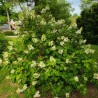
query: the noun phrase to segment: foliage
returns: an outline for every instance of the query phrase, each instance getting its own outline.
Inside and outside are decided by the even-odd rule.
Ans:
[[[18,18],[16,17],[18,17],[17,13],[16,13],[12,11],[13,7],[13,3],[14,5],[13,1],[15,0],[0,0],[0,23],[1,25],[8,22],[8,18],[12,18],[17,20]]]
[[[3,34],[0,34],[0,56],[1,58],[1,53],[6,50],[7,44],[7,40]]]
[[[14,32],[12,31],[6,31],[2,33],[5,35],[10,36],[14,35]]]
[[[7,18],[5,16],[1,16],[0,14],[0,25],[1,25],[7,22]]]
[[[48,4],[50,6],[50,10],[49,10],[53,17],[55,17],[56,20],[63,19],[65,20],[66,24],[69,24],[70,22],[69,17],[71,16],[70,13],[71,9],[72,11],[70,4],[65,0],[40,0],[38,4],[39,5],[34,8],[36,9],[39,14],[42,9],[43,8]]]
[[[94,54],[94,56],[97,62],[98,60],[98,45],[92,45],[92,49],[95,49],[96,50]]]
[[[71,15],[70,12],[71,10],[72,12],[72,9],[70,3],[69,3],[65,0],[31,0],[30,2],[27,0],[21,0],[23,1],[19,0],[15,0],[20,4],[18,4],[22,10],[23,11],[24,11],[22,7],[22,3],[27,2],[27,5],[25,5],[29,7],[27,8],[35,9],[36,13],[40,14],[41,10],[44,8],[45,8],[46,5],[49,5],[50,6],[50,10],[48,11],[52,14],[53,18],[54,16],[56,20],[63,19],[65,20],[66,24],[70,24],[70,19],[69,19]],[[35,7],[34,5],[35,3]]]
[[[89,8],[92,3],[92,0],[81,0],[81,6],[80,6],[82,10],[88,8]]]
[[[41,97],[39,96],[45,97],[48,92],[51,92],[52,97],[58,97],[63,96],[63,98],[69,98],[70,94],[74,88],[79,91],[83,94],[86,94],[86,85],[88,82],[92,82],[98,84],[98,74],[97,69],[98,71],[97,63],[93,60],[92,55],[94,52],[94,50],[90,49],[90,45],[85,45],[86,40],[83,40],[79,30],[78,31],[74,28],[70,27],[66,25],[64,20],[60,20],[56,21],[51,15],[46,16],[49,9],[49,6],[47,6],[42,10],[41,15],[35,14],[37,13],[33,10],[29,12],[30,11],[24,11],[26,12],[23,19],[23,24],[21,30],[20,36],[24,39],[16,43],[9,42],[8,49],[8,51],[4,52],[3,53],[1,61],[1,65],[4,67],[8,67],[10,70],[8,76],[5,78],[10,79],[14,82],[19,84],[21,86],[15,92],[20,93],[24,92],[25,94],[25,98],[32,98]]]
[[[97,34],[98,30],[98,25],[97,27],[98,19],[98,3],[94,3],[89,9],[86,9],[82,11],[80,16],[77,20],[78,29],[79,28],[83,27],[81,28],[83,28],[82,32],[82,36],[83,35],[86,40],[87,38],[87,43],[96,44],[98,44],[98,32]]]
[[[82,10],[83,10],[90,7],[93,3],[98,2],[97,0],[81,0],[81,5],[80,6]]]

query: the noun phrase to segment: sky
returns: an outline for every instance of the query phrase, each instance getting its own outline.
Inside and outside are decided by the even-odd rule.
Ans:
[[[79,15],[81,11],[79,6],[81,2],[79,1],[81,0],[67,0],[68,2],[72,4],[72,6],[74,9],[75,10],[71,13],[74,14],[75,13]]]

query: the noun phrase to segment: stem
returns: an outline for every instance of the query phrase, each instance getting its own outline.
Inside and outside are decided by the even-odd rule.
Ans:
[[[41,56],[42,50],[42,48],[39,49],[38,58],[42,57]]]

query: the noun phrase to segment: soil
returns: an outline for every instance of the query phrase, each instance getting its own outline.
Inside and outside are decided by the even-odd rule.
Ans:
[[[98,98],[98,88],[95,87],[97,86],[90,84],[88,84],[87,87],[87,94],[84,96],[82,95],[78,92],[77,91],[73,91],[71,97],[69,98]],[[46,98],[52,98],[50,94],[51,93],[48,93]],[[44,98],[42,97],[41,97],[39,98]],[[63,97],[61,98],[66,98],[64,97]]]
[[[74,91],[72,94],[71,98],[98,98],[98,88],[95,87],[97,86],[90,84],[88,84],[87,87],[88,91],[87,89],[87,95],[83,96],[78,92]]]

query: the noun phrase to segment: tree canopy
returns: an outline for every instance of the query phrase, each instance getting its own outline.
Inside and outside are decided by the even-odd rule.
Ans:
[[[13,1],[15,0],[0,0],[0,24],[3,24],[10,21],[10,17],[12,17],[12,18],[16,16],[18,15],[14,12],[12,10],[13,7],[15,2]]]
[[[83,35],[86,40],[87,38],[87,43],[96,44],[98,44],[98,3],[94,3],[90,8],[85,9],[82,11],[80,16],[77,20],[78,29],[79,28],[83,27],[81,28],[83,28],[82,32],[82,36]]]
[[[70,13],[71,9],[72,11],[71,7],[70,3],[69,3],[65,0],[16,0],[23,11],[21,4],[26,3],[28,7],[31,7],[31,9],[35,9],[38,14],[42,12],[41,11],[44,7],[45,9],[45,6],[49,5],[50,9],[49,11],[53,16],[53,18],[54,16],[56,20],[63,19],[67,22],[65,23],[68,24],[71,22],[69,21]]]

